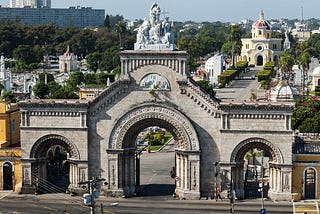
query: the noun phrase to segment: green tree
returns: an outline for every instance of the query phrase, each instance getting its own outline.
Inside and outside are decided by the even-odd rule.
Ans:
[[[93,71],[97,71],[97,70],[99,67],[99,65],[102,59],[102,54],[98,52],[94,52],[89,54],[86,56],[87,61],[87,65],[89,69]]]
[[[287,51],[281,56],[280,57],[280,67],[286,72],[290,71],[291,70],[293,65],[294,65],[294,59],[292,55]]]
[[[40,98],[41,99],[46,98],[49,94],[49,89],[48,85],[42,82],[38,83],[32,88],[34,89],[32,89],[35,95],[36,96]]]
[[[1,100],[5,99],[10,100],[10,102],[14,103],[18,101],[17,100],[14,95],[11,91],[5,91],[7,92],[3,92],[1,98]]]
[[[75,72],[71,73],[71,74],[67,82],[68,85],[70,89],[76,90],[78,85],[80,85],[85,82],[85,78],[83,73],[79,71]]]
[[[54,77],[53,74],[46,72],[42,72],[44,73],[40,73],[39,76],[40,82],[45,83],[45,78],[47,82],[46,84],[50,83],[50,82],[54,81]]]
[[[73,89],[72,88],[67,86],[64,86],[57,90],[54,94],[53,93],[51,97],[55,99],[79,99],[78,95],[75,94]]]
[[[37,59],[32,46],[28,45],[19,45],[13,52],[13,56],[14,58],[23,62],[26,64],[29,64],[37,62]]]
[[[215,96],[215,91],[213,90],[213,86],[208,83],[210,82],[203,80],[199,81],[196,82],[199,84],[201,88],[205,90],[206,92],[212,96]]]
[[[235,57],[241,54],[242,43],[241,41],[242,35],[242,31],[239,25],[231,25],[230,28],[230,34],[228,35],[228,39],[224,44],[221,49],[221,52],[227,54],[232,57],[232,65],[235,65],[234,61]]]
[[[55,94],[55,92],[59,90],[61,88],[61,84],[60,86],[57,82],[54,81],[52,81],[48,83],[48,85],[50,97],[54,94]]]
[[[122,21],[118,21],[115,27],[117,28],[115,29],[118,34],[119,38],[119,45],[120,49],[124,46],[122,46],[123,44],[123,38],[124,40],[123,36],[125,35],[126,31],[126,22]]]
[[[102,55],[101,61],[99,67],[100,70],[105,70],[109,72],[116,68],[116,67],[120,66],[120,63],[119,50],[117,46],[114,46],[110,48],[106,49]]]

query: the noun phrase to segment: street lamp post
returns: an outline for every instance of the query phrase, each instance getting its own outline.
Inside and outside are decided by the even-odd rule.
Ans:
[[[264,152],[265,151],[261,150],[261,183],[259,184],[261,193],[261,205],[260,214],[265,214],[266,212],[264,206],[264,173],[263,164],[264,156]]]
[[[94,209],[95,203],[94,188],[96,187],[97,183],[105,181],[105,179],[103,178],[94,178],[91,180],[89,180],[82,182],[77,183],[81,185],[86,185],[90,196],[90,214],[95,214],[95,210]],[[105,182],[105,185],[107,185],[107,182]]]
[[[215,162],[214,165],[215,169],[214,182],[214,198],[217,202],[218,198],[219,194],[218,196],[217,186],[217,178],[219,173],[218,172],[218,168],[219,162]]]

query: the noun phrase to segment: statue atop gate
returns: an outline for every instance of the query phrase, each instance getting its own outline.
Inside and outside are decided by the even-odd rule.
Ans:
[[[164,20],[160,20],[161,9],[157,3],[153,3],[150,9],[150,14],[149,21],[145,16],[143,23],[139,27],[134,30],[137,31],[137,40],[134,49],[137,50],[175,50],[176,48],[174,42],[174,38],[173,34],[172,29],[173,24],[169,22],[169,17],[165,17]]]

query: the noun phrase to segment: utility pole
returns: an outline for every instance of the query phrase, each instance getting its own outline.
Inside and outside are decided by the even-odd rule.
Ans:
[[[219,162],[215,162],[214,165],[215,169],[215,173],[214,178],[215,176],[214,183],[214,198],[217,202],[218,201],[218,197],[217,182],[217,178],[219,173],[218,172],[218,168]]]
[[[87,185],[82,187],[85,188],[87,188],[88,191],[90,196],[90,214],[95,214],[94,206],[95,206],[95,195],[94,189],[96,188],[97,184],[106,180],[103,178],[94,178],[93,176],[92,180],[89,180],[82,182],[77,183],[81,185]],[[103,183],[106,185],[107,185],[107,182]]]
[[[261,150],[261,184],[260,182],[259,186],[261,193],[261,205],[260,214],[265,214],[266,212],[266,211],[264,207],[264,175],[263,164],[264,156],[264,152],[265,151]]]

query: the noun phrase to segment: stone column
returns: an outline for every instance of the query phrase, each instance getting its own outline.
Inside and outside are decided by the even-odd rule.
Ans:
[[[179,196],[180,198],[193,199],[199,199],[200,197],[200,157],[198,152],[192,151],[181,151],[180,154],[182,161],[179,161],[183,163],[179,166],[183,168],[179,170],[184,174],[182,174],[180,179],[181,183],[181,187],[179,191]]]
[[[132,152],[129,157],[129,165],[130,163],[129,167],[130,171],[129,179],[130,179],[129,181],[130,195],[134,194],[136,192],[135,187],[135,180],[136,182],[135,175],[136,170],[135,165],[135,156],[134,152]]]
[[[33,194],[35,192],[34,185],[32,183],[32,169],[31,164],[32,166],[32,160],[28,159],[22,159],[22,186],[21,193]]]
[[[273,167],[271,166],[269,166],[269,183],[270,191],[274,190],[273,189],[273,179],[274,181],[273,176]]]
[[[220,162],[220,176],[221,190],[223,194],[224,195],[226,196],[227,195],[227,191],[231,188],[231,182],[233,177],[232,176],[232,170],[234,170],[233,166],[235,166],[235,163],[225,162]]]

